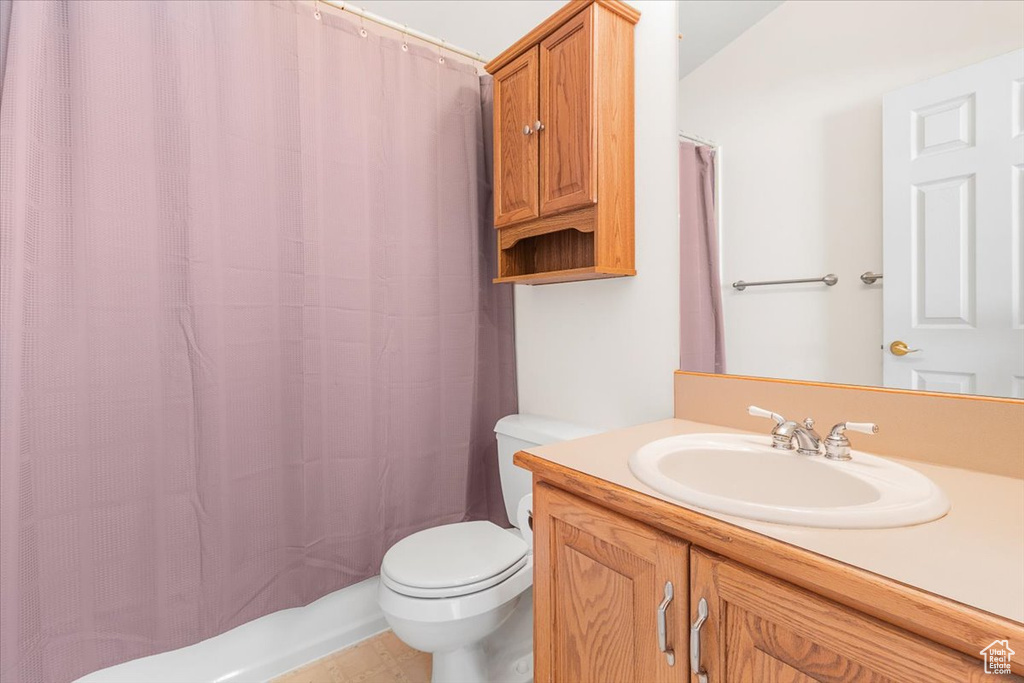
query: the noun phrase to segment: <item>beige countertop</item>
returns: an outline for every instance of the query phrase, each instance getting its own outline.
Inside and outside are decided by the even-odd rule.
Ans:
[[[742,430],[676,419],[670,419],[570,441],[532,448],[528,452],[561,466],[706,515],[929,592],[1019,622],[1024,622],[1024,480],[889,457],[928,476],[947,493],[952,510],[940,520],[908,527],[865,530],[820,529],[759,522],[682,505],[641,483],[629,470],[628,459],[640,446],[655,440],[681,434],[708,432],[738,432]]]

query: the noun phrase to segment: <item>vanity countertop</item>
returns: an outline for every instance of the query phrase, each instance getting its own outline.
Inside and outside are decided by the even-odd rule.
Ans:
[[[924,474],[944,490],[952,504],[949,514],[935,521],[910,527],[862,530],[810,528],[760,522],[681,505],[639,481],[627,466],[631,454],[646,443],[675,435],[708,432],[750,433],[735,429],[677,419],[668,419],[571,441],[532,448],[525,451],[540,460],[604,482],[695,512],[910,586],[1016,622],[1024,622],[1024,480],[896,458],[890,458]],[[544,475],[536,463],[524,462],[517,455],[517,463]]]

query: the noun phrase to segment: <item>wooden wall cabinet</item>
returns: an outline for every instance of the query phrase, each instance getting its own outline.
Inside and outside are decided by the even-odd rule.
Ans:
[[[865,681],[919,683],[987,680],[981,661],[769,575],[721,557],[678,538],[542,482],[534,481],[534,520],[535,682],[540,683],[591,683],[685,681],[696,683],[793,683]],[[676,656],[671,666],[658,639],[657,615],[667,581],[673,583],[675,593],[666,611],[666,645]],[[691,673],[690,626],[697,621],[702,598],[709,609],[696,637],[699,644],[699,670],[707,678]],[[1024,680],[1015,674],[999,680]]]
[[[498,281],[534,284],[634,275],[634,92],[633,28],[640,13],[619,0],[573,0],[486,66],[494,78],[494,217],[498,232]]]

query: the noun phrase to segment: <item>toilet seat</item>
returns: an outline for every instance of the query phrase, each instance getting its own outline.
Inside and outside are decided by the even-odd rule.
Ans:
[[[502,605],[520,597],[533,586],[533,555],[529,554],[525,565],[507,579],[489,588],[477,592],[456,597],[437,599],[429,599],[406,596],[391,589],[381,580],[378,598],[381,607],[385,614],[391,617],[427,624],[445,624],[456,620],[469,618],[497,609]]]
[[[407,596],[421,598],[445,598],[462,596],[478,592],[496,585],[507,579],[526,565],[527,557],[523,556],[518,562],[502,572],[494,576],[481,581],[463,585],[459,585],[440,588],[420,588],[408,586],[395,581],[382,569],[381,574],[381,582],[396,592]]]
[[[396,543],[385,555],[381,569],[381,581],[389,588],[399,594],[417,598],[448,598],[472,594],[497,585],[518,572],[526,565],[529,548],[526,542],[513,531],[503,529],[487,521],[450,524],[420,531]]]

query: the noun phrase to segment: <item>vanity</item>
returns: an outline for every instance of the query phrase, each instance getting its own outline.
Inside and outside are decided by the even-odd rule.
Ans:
[[[998,648],[1024,646],[1024,445],[1024,403],[772,380],[677,373],[675,418],[517,453],[516,464],[534,473],[535,679],[539,683],[582,681],[949,681],[1022,680],[1024,652],[1011,663],[1013,673],[997,679],[985,672],[987,647],[995,667]],[[878,516],[853,522],[825,518],[845,506],[829,506],[822,496],[832,484],[823,480],[803,503],[804,510],[820,506],[823,519],[804,518],[804,524],[766,522],[684,503],[640,481],[635,454],[652,445],[697,442],[771,444],[771,424],[746,416],[745,399],[766,403],[771,395],[791,414],[800,404],[813,406],[825,425],[852,409],[861,420],[871,405],[878,409],[879,437],[851,433],[852,461],[834,463],[835,468],[874,458],[863,451],[872,448],[880,459],[933,484],[942,496],[925,501],[931,521],[918,524]],[[948,410],[978,421],[971,459],[964,457],[965,432],[938,419]],[[799,492],[761,469],[755,475],[764,490],[782,489],[777,507]],[[790,455],[813,468],[824,463],[809,456]],[[847,508],[870,508],[864,501],[843,500]],[[886,512],[896,516],[906,500]],[[796,476],[780,467],[780,478]]]
[[[635,404],[668,387],[649,368],[678,367],[724,374],[676,373],[674,418],[518,452],[515,463],[533,474],[535,680],[541,683],[692,681],[696,683],[835,681],[1024,681],[1024,317],[1020,220],[1024,197],[1024,61],[1017,21],[991,2],[978,9],[957,3],[783,3],[710,58],[686,52],[701,23],[681,21],[678,97],[679,224],[634,223],[630,185],[657,181],[659,172],[629,165],[634,132],[625,119],[606,118],[583,92],[592,82],[610,111],[632,111],[633,16],[620,3],[581,0],[566,7],[488,66],[495,79],[495,206],[500,282],[543,283],[635,275],[634,251],[651,261],[679,253],[677,283],[643,267],[636,278],[596,284],[524,296],[525,324],[558,321],[523,359],[521,374],[576,391],[548,391],[540,381],[522,391],[524,411],[631,415]],[[631,326],[636,293],[657,304],[652,320],[678,314],[679,362]],[[603,344],[605,327],[587,327],[563,344],[578,311],[627,332]],[[609,389],[579,379],[607,373]],[[702,3],[680,3],[690,19]],[[933,46],[908,39],[943,35]],[[962,30],[975,20],[985,31]]]

